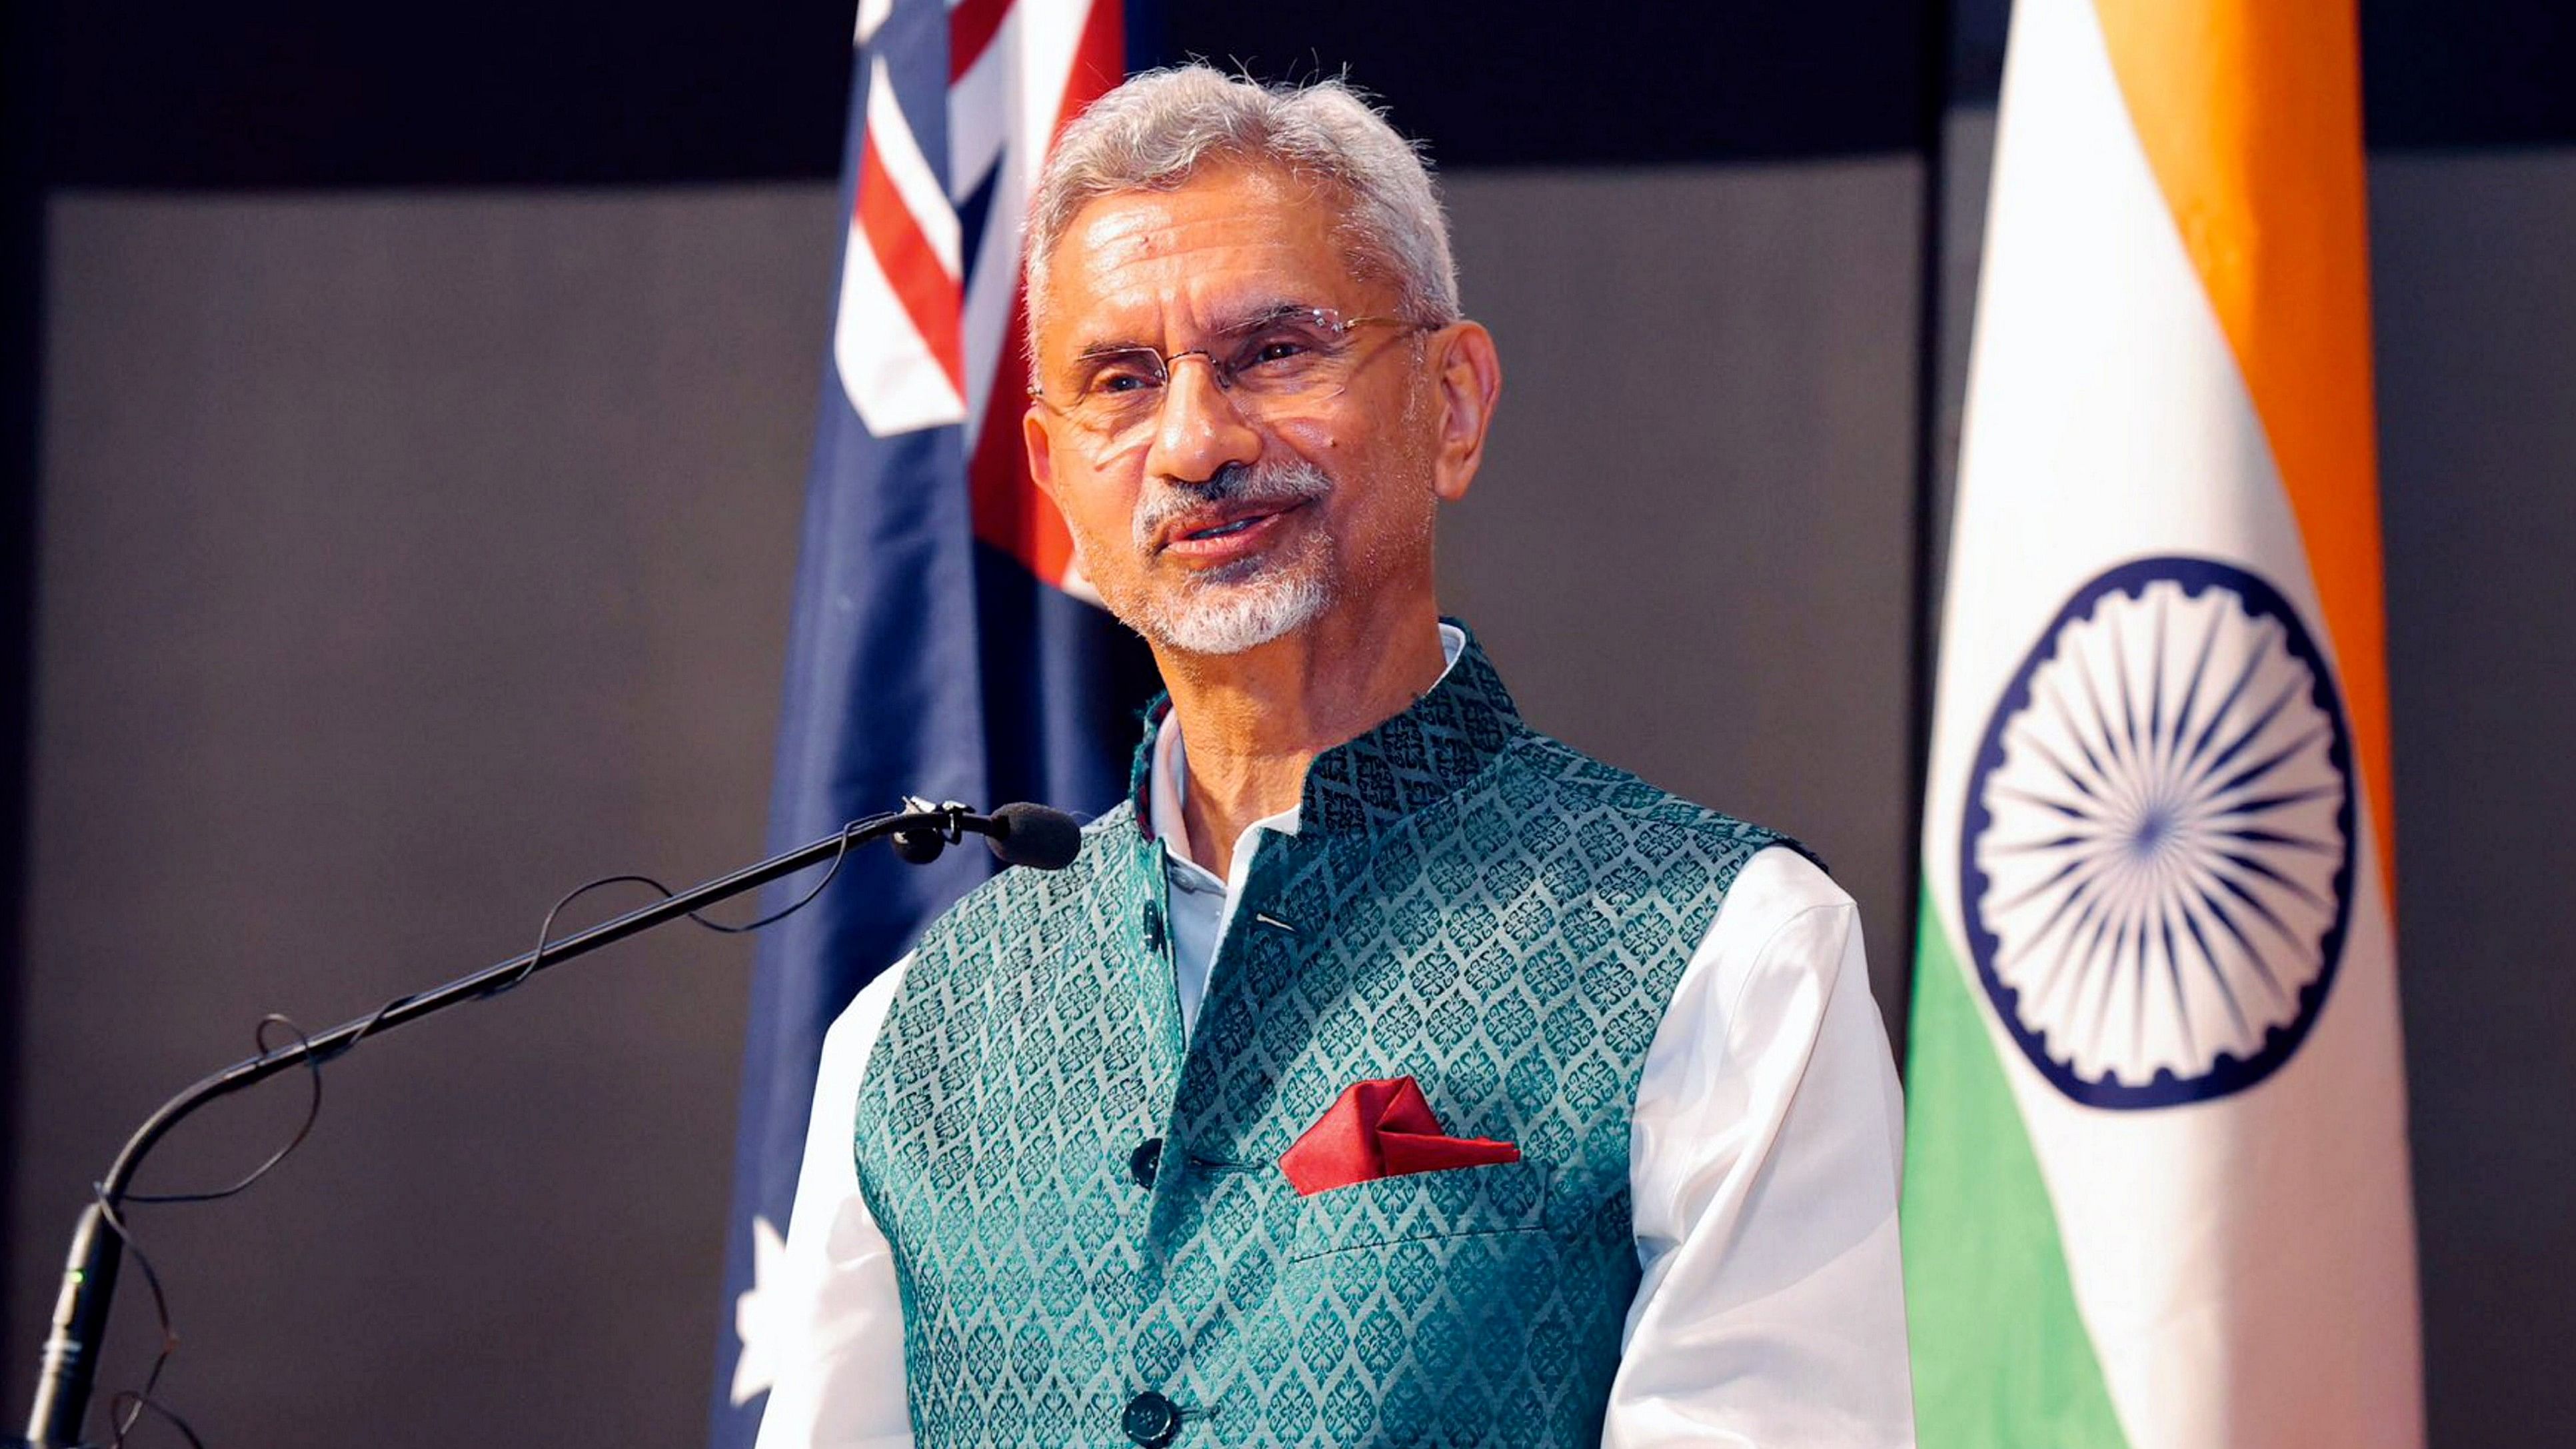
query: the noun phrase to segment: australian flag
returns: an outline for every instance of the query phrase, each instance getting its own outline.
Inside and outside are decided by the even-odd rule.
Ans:
[[[1119,799],[1153,669],[1141,645],[1100,609],[1074,571],[1062,522],[1028,479],[1020,432],[1026,370],[1020,278],[1022,212],[1049,143],[1065,122],[1127,72],[1132,32],[1121,0],[862,0],[843,174],[847,237],[806,506],[770,827],[773,848],[791,848],[912,795],[987,808],[1018,799],[1054,804],[1088,818]],[[712,1435],[716,1449],[750,1445],[774,1368],[762,1336],[758,1274],[786,1233],[823,1033],[864,983],[907,950],[922,927],[991,869],[985,851],[953,851],[931,868],[908,867],[883,850],[852,856],[820,900],[763,934],[751,1003]]]

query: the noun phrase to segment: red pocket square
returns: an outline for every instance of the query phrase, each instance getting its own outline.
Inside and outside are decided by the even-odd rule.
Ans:
[[[1356,1082],[1281,1156],[1280,1167],[1300,1195],[1310,1195],[1375,1179],[1453,1168],[1514,1162],[1522,1155],[1513,1143],[1483,1139],[1461,1139],[1445,1135],[1414,1078],[1402,1077]]]

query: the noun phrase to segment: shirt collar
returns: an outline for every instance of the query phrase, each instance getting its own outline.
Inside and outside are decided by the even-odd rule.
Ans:
[[[1438,624],[1446,666],[1439,680],[1409,708],[1359,736],[1318,756],[1309,769],[1299,804],[1253,825],[1292,835],[1311,823],[1329,834],[1368,829],[1398,819],[1456,790],[1499,754],[1521,727],[1516,707],[1469,630],[1452,619]],[[1146,712],[1146,727],[1131,774],[1136,816],[1151,839],[1161,839],[1175,858],[1187,860],[1182,810],[1186,778],[1185,748],[1167,696],[1159,696]]]

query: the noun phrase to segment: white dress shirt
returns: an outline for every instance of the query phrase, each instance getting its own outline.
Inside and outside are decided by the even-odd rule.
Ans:
[[[1633,1228],[1643,1277],[1627,1318],[1601,1440],[1606,1449],[1664,1446],[1904,1446],[1914,1442],[1897,1224],[1902,1112],[1891,1056],[1868,985],[1856,906],[1820,869],[1794,851],[1772,846],[1748,860],[1682,972],[1642,1068],[1630,1139]],[[858,1087],[909,957],[869,984],[825,1036],[816,1099],[778,1279],[761,1281],[763,1348],[778,1367],[756,1449],[911,1449],[900,1300],[891,1250],[859,1191],[852,1143]],[[1183,1021],[1194,1026],[1217,942],[1242,895],[1260,831],[1297,832],[1296,808],[1246,828],[1224,881],[1189,859],[1181,812],[1187,769],[1177,723],[1168,715],[1155,744],[1151,825],[1166,849],[1171,937]],[[1443,645],[1454,662],[1464,637],[1444,624]]]

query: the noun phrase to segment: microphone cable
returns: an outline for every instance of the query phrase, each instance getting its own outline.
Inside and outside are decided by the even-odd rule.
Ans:
[[[105,1225],[134,1260],[145,1281],[154,1311],[160,1341],[141,1387],[118,1390],[110,1397],[111,1449],[126,1449],[128,1437],[146,1411],[170,1425],[194,1449],[207,1449],[203,1440],[183,1416],[155,1395],[158,1385],[180,1342],[161,1278],[101,1181],[90,1185]],[[287,1141],[237,1181],[215,1190],[172,1193],[125,1192],[125,1204],[191,1204],[218,1201],[240,1194],[269,1174],[308,1139],[318,1120],[322,1102],[322,1055],[307,1055],[309,1093],[304,1116]],[[744,923],[727,924],[690,911],[686,918],[705,929],[729,935],[752,934],[809,907],[838,875],[856,838],[901,812],[882,812],[845,823],[827,869],[811,888],[788,905]],[[560,912],[591,891],[619,884],[641,884],[668,900],[677,893],[652,877],[627,872],[593,878],[563,895],[543,914],[535,947],[522,969],[481,992],[476,999],[487,1000],[517,988],[544,964],[545,952],[557,943],[552,932]],[[311,1039],[291,1018],[273,1012],[262,1017],[254,1030],[255,1055],[270,1053],[269,1029],[280,1026],[309,1052]],[[328,1056],[336,1060],[376,1031],[389,1013],[418,998],[416,992],[388,999],[351,1038]]]

